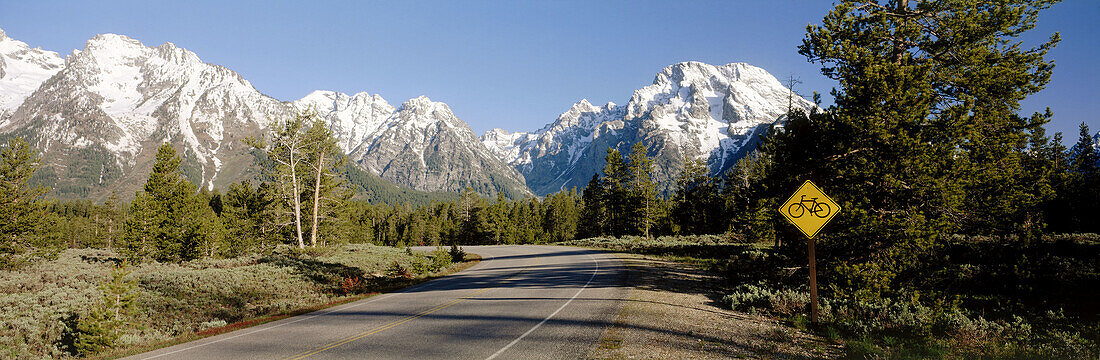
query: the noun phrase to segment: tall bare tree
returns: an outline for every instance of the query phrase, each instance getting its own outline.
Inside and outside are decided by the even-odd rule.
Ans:
[[[316,117],[316,113],[311,111],[301,111],[291,118],[280,121],[273,127],[270,140],[264,138],[250,137],[245,139],[246,143],[265,152],[267,159],[273,166],[270,178],[274,181],[279,196],[290,210],[291,221],[295,228],[295,235],[299,248],[305,248],[302,226],[302,201],[301,196],[304,186],[303,176],[305,163],[308,159],[307,154],[310,147],[309,140],[305,135],[305,125]]]

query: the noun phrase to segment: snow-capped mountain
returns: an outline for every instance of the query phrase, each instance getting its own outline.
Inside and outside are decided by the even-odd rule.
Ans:
[[[65,61],[55,52],[42,50],[37,48],[32,49],[25,43],[8,37],[4,31],[0,29],[0,126],[4,124],[4,119],[47,79],[60,71]]]
[[[238,74],[225,67],[204,63],[196,54],[168,43],[153,48],[120,34],[97,35],[65,59],[62,66],[25,97],[0,126],[0,133],[24,137],[43,152],[44,165],[37,176],[53,187],[56,195],[100,197],[117,190],[124,196],[137,189],[147,176],[157,145],[170,140],[184,156],[184,173],[205,188],[223,188],[232,182],[247,178],[252,158],[242,139],[268,129],[272,120],[287,117],[300,109],[313,107],[328,121],[342,148],[352,156],[351,160],[394,182],[421,190],[459,190],[469,185],[489,196],[501,191],[510,196],[529,195],[521,176],[490,153],[464,122],[452,114],[447,105],[417,98],[396,109],[379,96],[362,93],[352,96],[319,90],[295,102],[284,102],[262,94]],[[3,96],[20,96],[18,92],[4,89]]]
[[[584,187],[593,174],[601,172],[607,147],[617,147],[625,155],[633,144],[639,141],[646,145],[650,156],[655,159],[655,180],[666,190],[678,174],[684,157],[705,160],[714,174],[722,173],[758,144],[758,136],[787,113],[789,104],[794,109],[812,109],[814,104],[792,93],[764,69],[741,63],[716,66],[698,62],[684,62],[667,67],[657,74],[652,84],[637,90],[625,105],[608,104],[597,107],[582,99],[551,123],[537,131],[512,133],[499,129],[491,130],[482,136],[482,142],[499,157],[517,169],[526,178],[528,186],[538,194],[545,194],[572,187]]]
[[[316,91],[293,104],[300,109],[314,109],[331,123],[343,149],[349,154],[349,159],[387,180],[421,190],[440,190],[459,191],[468,186],[483,194],[502,193],[510,197],[522,197],[530,194],[521,175],[501,161],[481,143],[469,125],[454,115],[448,105],[422,96],[407,101],[396,108],[388,104],[381,96],[362,93],[351,95],[327,91]]]
[[[679,173],[683,158],[704,159],[715,174],[725,171],[756,145],[759,135],[793,108],[809,109],[815,105],[791,93],[763,69],[740,63],[715,66],[697,62],[678,63],[660,71],[651,85],[638,89],[624,105],[609,103],[598,107],[582,99],[544,128],[531,132],[490,131],[480,137],[445,104],[422,96],[394,106],[380,96],[363,92],[352,95],[319,90],[291,103],[263,95],[244,78],[226,67],[204,63],[196,54],[168,42],[152,48],[126,36],[110,34],[96,36],[62,60],[56,53],[34,49],[0,32],[0,136],[23,136],[43,153],[44,165],[36,177],[53,188],[56,195],[100,198],[114,190],[125,196],[141,185],[150,168],[156,146],[169,140],[184,154],[184,172],[205,188],[221,188],[250,176],[252,157],[241,139],[264,132],[273,121],[312,108],[327,122],[352,162],[386,180],[420,190],[457,191],[469,186],[486,195],[501,193],[513,197],[548,193],[571,187],[583,187],[594,173],[601,172],[607,147],[616,147],[625,154],[635,142],[644,142],[655,161],[655,178],[665,190]]]

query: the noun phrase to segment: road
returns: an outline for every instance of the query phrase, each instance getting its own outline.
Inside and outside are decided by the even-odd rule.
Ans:
[[[586,249],[550,246],[470,246],[463,249],[483,256],[480,263],[462,272],[398,291],[331,308],[133,356],[126,359],[570,359],[581,358],[596,344],[618,312],[627,293],[622,262],[609,255]]]

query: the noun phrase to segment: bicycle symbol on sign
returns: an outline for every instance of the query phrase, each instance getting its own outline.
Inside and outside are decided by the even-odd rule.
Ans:
[[[827,218],[831,212],[829,205],[823,202],[817,202],[818,196],[806,200],[806,195],[802,195],[799,202],[793,203],[788,207],[788,214],[793,218],[801,218],[807,211],[811,214],[819,218]]]

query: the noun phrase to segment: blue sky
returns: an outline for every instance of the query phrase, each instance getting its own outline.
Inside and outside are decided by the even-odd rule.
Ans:
[[[204,61],[226,66],[240,73],[260,91],[285,101],[300,98],[315,89],[379,93],[394,105],[421,94],[446,103],[478,133],[497,127],[514,131],[540,128],[583,97],[596,104],[627,101],[633,90],[649,84],[661,68],[680,61],[696,60],[716,64],[742,61],[761,67],[782,79],[792,75],[803,81],[795,89],[807,96],[814,90],[827,94],[834,84],[796,52],[808,23],[818,23],[831,5],[830,1],[690,1],[686,2],[546,1],[446,2],[426,1],[363,2],[205,1],[0,1],[0,25],[11,37],[64,54],[83,47],[85,41],[99,32],[125,34],[151,46],[169,41],[196,52]],[[1044,13],[1039,26],[1027,39],[1032,45],[1059,30],[1064,40],[1051,54],[1057,65],[1051,85],[1024,103],[1025,113],[1052,107],[1056,117],[1049,130],[1066,132],[1069,143],[1076,139],[1077,125],[1084,121],[1097,131],[1100,123],[1094,113],[1100,74],[1095,63],[1099,57],[1100,1],[1070,0]]]

